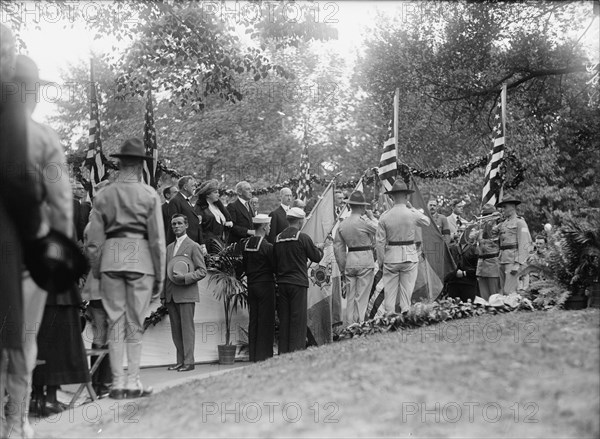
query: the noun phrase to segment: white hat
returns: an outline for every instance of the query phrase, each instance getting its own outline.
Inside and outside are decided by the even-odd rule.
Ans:
[[[295,218],[304,219],[306,215],[304,211],[300,208],[296,207],[291,207],[287,212],[286,216],[291,218]]]
[[[254,224],[268,224],[271,222],[271,218],[269,215],[265,214],[257,214],[252,220]]]

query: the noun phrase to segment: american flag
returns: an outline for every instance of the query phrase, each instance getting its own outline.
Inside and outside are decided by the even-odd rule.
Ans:
[[[100,131],[98,96],[94,79],[93,59],[90,64],[90,111],[88,147],[86,156],[85,165],[89,170],[91,183],[89,190],[90,199],[93,199],[94,193],[94,186],[98,184],[105,177],[105,167],[104,165],[105,159],[103,155]]]
[[[148,90],[147,96],[145,117],[144,134],[144,143],[147,157],[149,158],[144,161],[143,174],[143,182],[157,188],[156,173],[158,157],[158,152],[156,138],[156,132],[153,113],[153,103],[151,90]]]
[[[384,190],[387,191],[391,189],[396,178],[397,170],[397,161],[396,140],[392,131],[393,121],[390,121],[388,132],[388,138],[384,143],[384,148],[379,165],[378,174]]]
[[[493,146],[488,163],[485,170],[484,185],[482,193],[482,206],[489,203],[493,205],[498,201],[501,195],[502,185],[498,174],[503,158],[505,146],[505,142],[506,100],[506,84],[504,84],[502,89],[500,102],[498,102],[494,118],[493,139]]]
[[[310,165],[308,153],[308,142],[305,143],[301,156],[300,179],[297,190],[297,198],[303,201],[305,201],[309,198],[310,194]]]

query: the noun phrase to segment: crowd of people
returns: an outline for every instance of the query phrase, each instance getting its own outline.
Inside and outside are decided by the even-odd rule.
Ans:
[[[34,94],[3,96],[1,164],[12,167],[0,173],[0,203],[3,289],[0,298],[2,397],[2,437],[33,437],[27,414],[31,409],[45,416],[66,409],[55,395],[60,385],[92,381],[96,394],[118,400],[152,395],[152,389],[144,385],[139,377],[144,323],[151,303],[160,301],[168,310],[177,358],[169,370],[184,372],[194,370],[195,308],[200,299],[197,283],[208,275],[204,257],[227,245],[234,245],[239,253],[248,288],[250,361],[261,361],[273,356],[276,315],[279,321],[278,346],[280,355],[307,347],[307,316],[308,262],[320,263],[326,246],[331,245],[341,273],[347,300],[345,324],[363,322],[376,271],[383,272],[385,312],[405,312],[410,305],[422,254],[420,229],[433,222],[450,248],[457,268],[446,275],[443,294],[464,300],[514,292],[525,287],[526,280],[518,276],[530,257],[531,239],[526,222],[517,215],[518,198],[506,197],[494,206],[485,204],[477,221],[470,222],[462,218],[462,203],[457,200],[448,216],[441,214],[434,198],[428,202],[429,215],[413,207],[408,198],[413,191],[399,178],[388,193],[395,203],[387,212],[373,212],[361,191],[335,193],[334,213],[339,220],[348,205],[351,214],[341,222],[334,239],[317,243],[300,230],[313,204],[294,199],[290,187],[279,190],[279,205],[268,214],[259,212],[259,201],[248,182],[240,181],[233,192],[222,192],[216,179],[200,182],[188,175],[161,189],[164,203],[155,189],[141,181],[146,153],[142,139],[127,139],[113,156],[119,161],[119,172],[96,186],[93,204],[86,200],[86,190],[77,182],[72,187],[66,171],[51,179],[35,173],[51,164],[66,164],[63,148],[55,131],[31,118],[39,97]],[[32,241],[54,230],[79,243],[92,267],[83,282],[57,294],[49,294],[33,280],[28,268],[21,265]],[[41,80],[34,60],[14,52],[14,41],[7,28],[2,26],[2,82],[13,81],[35,91]],[[92,349],[108,351],[108,355],[91,378],[81,332],[80,306],[84,300],[94,335]]]

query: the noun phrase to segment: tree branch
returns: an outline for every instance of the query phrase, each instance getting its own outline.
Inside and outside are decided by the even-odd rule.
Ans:
[[[587,71],[586,65],[576,65],[568,67],[552,69],[538,70],[531,70],[527,72],[527,75],[507,85],[507,89],[512,89],[518,87],[518,86],[535,78],[542,77],[568,74]],[[500,93],[501,88],[493,87],[488,89],[466,93],[460,96],[455,97],[441,98],[440,100],[445,102],[462,100],[470,97],[483,96]],[[515,73],[505,76],[505,78],[513,76]]]

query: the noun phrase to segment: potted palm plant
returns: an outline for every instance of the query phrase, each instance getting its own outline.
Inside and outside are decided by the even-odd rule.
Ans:
[[[236,253],[235,244],[227,246],[216,240],[210,248],[215,252],[207,255],[207,270],[211,276],[209,280],[209,286],[212,285],[215,297],[223,303],[225,319],[225,345],[218,345],[219,361],[222,364],[233,364],[235,360],[236,346],[231,343],[231,328],[232,318],[239,308],[247,308],[247,288],[243,276],[240,269],[241,263],[241,257]]]
[[[587,220],[570,218],[566,218],[559,231],[550,237],[549,246],[538,262],[530,265],[528,269],[539,272],[542,276],[539,280],[532,282],[529,289],[535,295],[534,302],[543,305],[558,305],[570,310],[586,308],[588,301],[585,292],[589,291],[592,304],[596,306],[598,290],[600,267],[600,220],[592,218]]]

